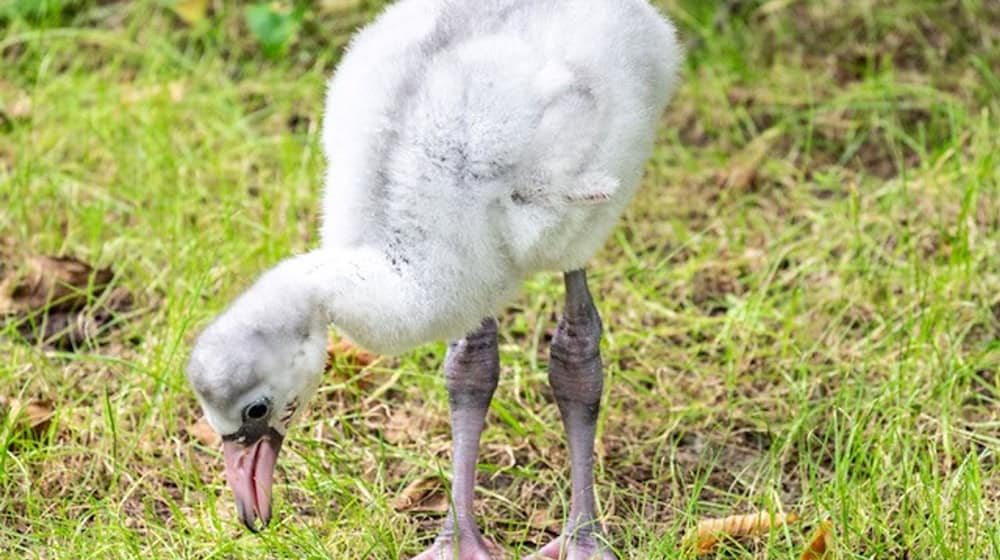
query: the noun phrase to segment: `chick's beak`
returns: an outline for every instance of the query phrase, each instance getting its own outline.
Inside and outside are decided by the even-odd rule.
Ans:
[[[271,518],[272,483],[275,465],[283,440],[281,435],[272,431],[251,444],[247,445],[232,441],[224,441],[223,446],[226,477],[234,493],[238,512],[241,520],[247,528],[254,532],[258,531],[256,520],[260,519],[263,528],[267,526]]]

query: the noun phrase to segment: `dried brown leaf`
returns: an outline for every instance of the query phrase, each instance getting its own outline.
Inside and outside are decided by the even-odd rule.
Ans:
[[[393,444],[399,444],[410,441],[414,441],[424,432],[421,425],[416,420],[406,409],[398,409],[393,412],[385,424],[383,432],[386,441]]]
[[[719,177],[720,186],[731,189],[740,190],[745,190],[749,187],[756,181],[758,174],[760,160],[752,160],[732,165],[729,169],[722,172]]]
[[[339,340],[330,342],[327,347],[328,363],[332,365],[339,356],[350,365],[362,368],[372,364],[377,358],[377,356],[358,347],[350,341],[346,339]]]
[[[222,440],[220,435],[210,426],[205,417],[201,417],[198,421],[191,425],[187,429],[188,433],[196,440],[203,445],[207,447],[216,447],[220,445]]]
[[[716,177],[719,187],[744,191],[755,185],[759,176],[760,170],[771,148],[778,136],[778,131],[771,129],[761,134],[748,144],[741,154],[734,157],[728,169],[721,170]]]
[[[12,425],[21,431],[29,431],[36,436],[42,436],[50,426],[53,415],[53,406],[51,401],[42,399],[31,400],[23,403],[16,399],[0,399],[0,407],[6,410],[7,414],[12,420]]]
[[[32,431],[39,435],[45,432],[50,424],[53,414],[53,410],[51,401],[45,400],[32,400],[27,403],[24,408],[24,414]]]
[[[45,310],[72,310],[81,308],[92,298],[96,297],[106,289],[114,275],[110,268],[96,270],[86,263],[71,257],[33,256],[27,259],[25,272],[21,275],[15,274],[9,276],[0,283],[0,314],[12,313],[35,312]]]
[[[559,534],[562,527],[562,520],[553,517],[549,511],[545,509],[540,509],[533,512],[528,521],[528,525],[534,529],[548,532],[554,534]]]
[[[450,501],[437,476],[416,478],[396,497],[390,503],[394,510],[401,512],[422,512],[443,513],[447,512],[450,506]]]
[[[13,322],[17,330],[31,343],[39,341],[48,346],[71,350],[79,349],[88,342],[100,342],[108,324],[115,324],[116,318],[132,309],[134,301],[131,294],[123,286],[107,291],[114,275],[110,268],[97,270],[80,260],[68,257],[33,256],[28,258],[19,270],[2,270],[5,276],[0,283],[0,317],[9,322]]]
[[[697,555],[704,555],[712,552],[720,540],[726,538],[738,538],[759,535],[787,524],[793,523],[799,518],[795,513],[784,514],[776,513],[772,516],[766,511],[752,514],[736,515],[723,518],[715,518],[703,519],[694,530],[688,533],[684,540],[686,545],[693,548]]]
[[[828,557],[833,548],[833,529],[831,521],[823,521],[814,533],[812,538],[806,548],[800,556],[800,560],[822,560]]]

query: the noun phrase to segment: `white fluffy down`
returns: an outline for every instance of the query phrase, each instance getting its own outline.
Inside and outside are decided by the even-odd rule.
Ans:
[[[318,302],[342,331],[363,345],[380,352],[397,352],[422,342],[461,335],[515,294],[526,275],[543,270],[563,271],[581,267],[601,245],[633,195],[650,150],[657,121],[672,92],[682,55],[672,25],[643,0],[402,0],[357,36],[329,85],[322,141],[328,160],[321,250],[307,256],[315,273]]]
[[[292,331],[307,323],[311,332],[330,322],[358,343],[380,353],[397,353],[423,342],[460,337],[514,296],[527,275],[543,270],[564,271],[582,267],[603,242],[634,193],[650,150],[657,121],[674,87],[681,54],[672,25],[643,0],[401,0],[357,36],[329,85],[322,141],[328,160],[321,249],[285,261],[266,274],[209,328],[204,339],[236,340],[242,330]]]

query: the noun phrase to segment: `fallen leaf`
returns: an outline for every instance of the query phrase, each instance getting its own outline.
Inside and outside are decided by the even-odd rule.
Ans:
[[[696,554],[701,555],[712,553],[721,538],[737,538],[758,535],[787,524],[793,523],[799,518],[795,513],[785,514],[776,513],[772,516],[766,511],[753,514],[737,515],[721,518],[711,518],[701,520],[695,530],[688,533],[684,539],[686,547],[693,547]]]
[[[3,271],[5,277],[0,282],[0,319],[13,324],[20,334],[31,343],[40,341],[49,346],[66,349],[80,348],[85,342],[98,340],[108,325],[114,325],[118,317],[132,308],[133,299],[130,293],[122,287],[107,291],[114,275],[110,268],[96,269],[78,259],[67,257],[34,256],[26,259],[24,265],[16,269]]]
[[[222,440],[220,435],[210,426],[205,417],[201,417],[198,421],[191,425],[187,428],[188,434],[204,446],[209,447],[216,447],[220,445]]]
[[[528,521],[528,525],[532,528],[538,530],[545,531],[552,534],[559,534],[562,528],[562,520],[553,517],[547,509],[540,509],[533,512]]]
[[[383,404],[385,412],[372,419],[371,428],[381,432],[385,441],[394,445],[399,445],[409,443],[425,443],[428,437],[429,419],[426,415],[414,414],[414,410],[404,405],[398,405],[389,406]]]
[[[391,500],[390,505],[398,512],[419,512],[446,513],[450,507],[450,501],[437,476],[416,478],[396,497]]]
[[[419,430],[410,414],[405,410],[396,410],[389,418],[385,425],[383,432],[386,441],[393,444],[400,444],[412,440],[414,435],[419,435]]]
[[[52,401],[37,399],[22,403],[16,399],[0,399],[0,406],[5,409],[13,425],[22,431],[29,431],[36,436],[42,436],[50,426],[53,415]]]
[[[101,293],[110,283],[113,277],[112,271],[108,268],[96,270],[88,264],[71,257],[34,256],[27,259],[25,272],[21,275],[13,274],[0,283],[0,314],[49,310],[69,310],[81,308],[91,299]]]
[[[800,560],[822,560],[828,557],[833,548],[833,542],[832,523],[829,521],[822,521],[814,534],[808,545],[800,557]]]
[[[777,129],[769,129],[754,139],[744,148],[743,152],[734,157],[728,168],[720,171],[715,177],[720,187],[742,191],[754,186],[757,181],[761,167],[775,141],[779,135]]]
[[[329,342],[327,349],[328,359],[328,364],[331,365],[335,362],[337,357],[341,357],[348,365],[352,365],[361,368],[366,367],[373,363],[377,358],[377,356],[358,347],[346,339]]]
[[[758,176],[760,159],[734,164],[727,170],[720,173],[719,180],[721,187],[743,191],[754,184]]]
[[[206,18],[209,0],[177,0],[172,8],[181,20],[190,26],[198,23]]]
[[[24,414],[27,420],[28,425],[35,434],[40,435],[44,433],[50,425],[53,414],[52,403],[46,400],[32,400],[27,403],[24,408]]]

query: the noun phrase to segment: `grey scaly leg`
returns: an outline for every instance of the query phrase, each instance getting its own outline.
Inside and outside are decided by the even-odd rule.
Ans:
[[[473,507],[479,441],[488,408],[499,379],[499,353],[497,343],[497,322],[491,318],[484,320],[479,328],[463,338],[450,344],[445,361],[445,373],[451,415],[453,463],[452,506],[442,531],[434,545],[413,560],[490,560],[496,547],[484,540],[475,522]]]
[[[546,558],[565,558],[569,560],[598,559],[603,560],[616,558],[603,543],[603,531],[596,514],[593,471],[595,434],[603,387],[603,374],[600,352],[602,324],[587,286],[585,271],[577,270],[564,274],[566,297],[564,313],[551,344],[549,371],[549,379],[567,434],[571,460],[571,504],[567,522],[561,537],[542,548],[539,554]]]

